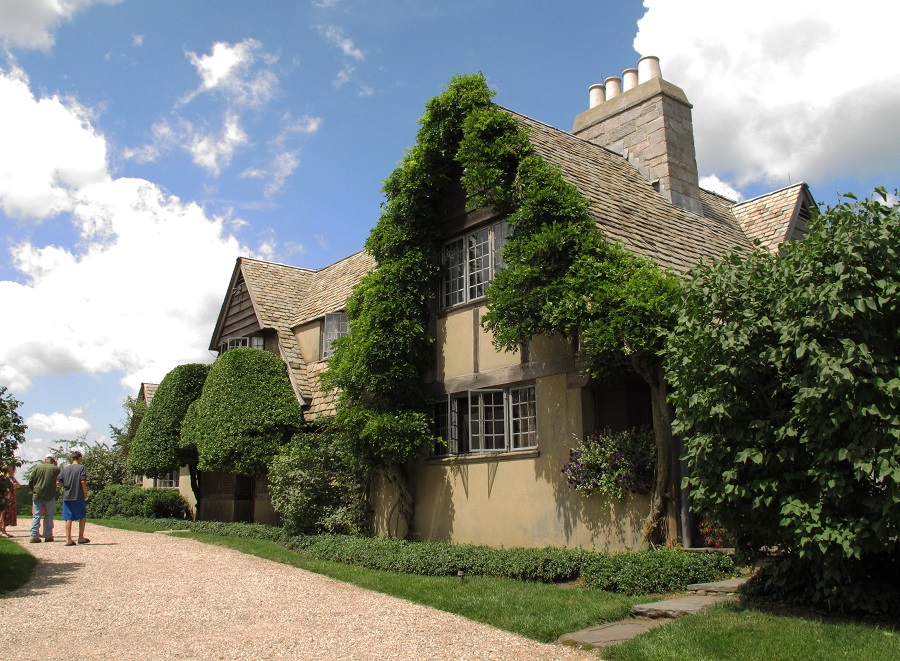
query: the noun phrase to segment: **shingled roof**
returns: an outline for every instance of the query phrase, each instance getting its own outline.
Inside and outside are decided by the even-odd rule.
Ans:
[[[807,207],[815,205],[806,183],[800,183],[735,204],[731,209],[750,241],[758,242],[761,247],[775,251],[785,240],[803,238],[807,232],[806,222],[809,218]]]
[[[360,251],[316,272],[309,285],[309,289],[299,305],[293,312],[291,327],[316,319],[327,313],[343,310],[346,302],[352,292],[353,287],[359,282],[364,275],[375,267],[375,260],[368,252]]]
[[[700,216],[673,205],[663,198],[646,178],[624,157],[610,150],[507,109],[527,132],[531,143],[539,155],[559,169],[566,180],[576,186],[591,203],[590,212],[608,239],[621,242],[625,247],[679,273],[684,272],[704,259],[715,258],[736,247],[751,248],[752,244],[735,218],[715,195],[703,192],[703,200],[712,213],[708,216]]]
[[[216,349],[221,341],[221,333],[232,298],[236,293],[238,282],[243,282],[249,295],[253,310],[260,328],[274,331],[277,336],[281,357],[288,366],[290,379],[299,398],[304,402],[310,395],[306,365],[290,326],[291,317],[300,305],[315,271],[246,257],[238,257],[228,291],[223,303],[211,341],[210,349]]]

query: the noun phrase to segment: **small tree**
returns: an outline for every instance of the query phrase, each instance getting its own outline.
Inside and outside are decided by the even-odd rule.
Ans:
[[[122,405],[126,415],[121,427],[117,427],[113,425],[109,425],[111,438],[114,446],[121,448],[122,453],[127,462],[130,452],[131,446],[140,425],[147,410],[147,406],[143,399],[138,399],[134,397],[128,396]]]
[[[198,468],[202,470],[226,470],[253,476],[262,474],[277,452],[301,427],[302,415],[283,361],[273,353],[256,349],[240,348],[230,350],[220,355],[211,368],[204,384],[201,396],[190,406],[182,424],[181,437],[183,447],[195,446],[198,453]]]
[[[188,465],[191,477],[191,486],[198,504],[202,495],[197,467],[198,459],[196,447],[183,443],[181,437],[182,423],[191,404],[199,398],[210,369],[210,365],[193,363],[177,366],[165,376],[156,391],[153,399],[134,437],[128,460],[129,469],[136,474],[157,475]]]
[[[745,560],[756,559],[768,548],[778,549],[777,563],[762,576],[766,586],[800,601],[836,608],[887,612],[900,602],[900,284],[900,205],[887,206],[885,190],[877,189],[884,200],[857,201],[852,196],[811,220],[812,233],[804,240],[785,244],[777,255],[761,251],[732,257],[694,272],[685,294],[683,310],[669,345],[668,368],[677,415],[676,430],[684,434],[693,501],[698,510],[723,523]]]
[[[24,443],[26,426],[21,416],[18,412],[18,408],[23,403],[14,398],[5,386],[0,386],[0,468],[5,469],[0,471],[0,512],[8,505],[8,493],[12,486],[12,482],[6,474],[5,468],[17,463],[15,453],[20,444]]]

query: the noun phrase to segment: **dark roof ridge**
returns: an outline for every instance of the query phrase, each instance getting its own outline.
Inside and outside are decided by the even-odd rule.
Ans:
[[[315,273],[317,270],[298,266],[267,260],[254,257],[240,256],[237,259],[247,261],[252,261],[264,264],[288,268],[294,269],[311,273]]]
[[[778,189],[761,194],[749,199],[734,203],[734,206],[738,206],[759,200],[759,199],[773,195],[797,187],[804,187],[808,189],[808,183],[802,181],[795,184],[791,184]]]

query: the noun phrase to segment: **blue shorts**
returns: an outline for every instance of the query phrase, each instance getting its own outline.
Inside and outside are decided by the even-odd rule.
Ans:
[[[62,507],[62,519],[65,521],[69,521],[80,520],[86,518],[86,500],[80,500],[72,501],[68,500],[63,500]]]

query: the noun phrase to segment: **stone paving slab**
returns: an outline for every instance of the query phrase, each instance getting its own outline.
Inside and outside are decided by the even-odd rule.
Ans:
[[[735,594],[741,586],[746,582],[747,578],[734,578],[732,579],[707,583],[700,583],[688,585],[687,590],[701,595],[705,594],[709,595],[714,594]]]
[[[624,620],[605,624],[581,630],[576,632],[565,634],[558,639],[558,643],[569,644],[574,644],[586,647],[601,648],[627,641],[667,622],[664,619],[631,618]]]
[[[652,618],[676,618],[699,612],[730,597],[724,596],[696,595],[690,595],[684,597],[643,604],[639,604],[632,607],[632,613],[637,616],[642,616]]]

